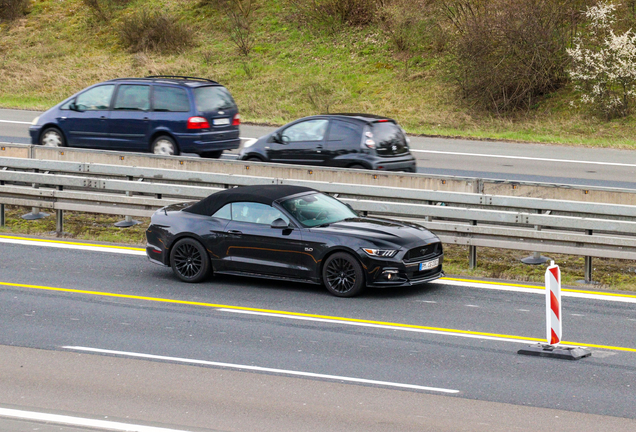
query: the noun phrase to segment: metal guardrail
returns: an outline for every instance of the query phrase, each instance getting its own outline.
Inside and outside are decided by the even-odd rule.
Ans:
[[[455,192],[384,186],[354,184],[276,177],[189,171],[105,164],[0,157],[0,205],[16,205],[56,210],[59,231],[63,231],[63,211],[67,210],[146,217],[162,206],[190,199],[200,199],[219,189],[241,185],[264,184],[291,184],[307,186],[335,195],[358,211],[369,214],[418,220],[436,233],[445,243],[471,246],[471,252],[477,247],[491,247],[586,256],[586,279],[591,280],[591,257],[636,259],[636,206],[525,197],[490,195],[482,193]]]

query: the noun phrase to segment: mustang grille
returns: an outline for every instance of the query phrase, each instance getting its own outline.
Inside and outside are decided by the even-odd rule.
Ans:
[[[428,257],[437,255],[441,254],[442,250],[441,243],[437,242],[422,246],[411,249],[405,254],[404,259],[405,262],[409,262],[421,260]]]

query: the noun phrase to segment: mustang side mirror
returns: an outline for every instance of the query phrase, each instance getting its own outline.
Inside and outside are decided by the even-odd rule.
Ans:
[[[281,218],[276,218],[271,224],[271,228],[283,229],[288,228],[289,228],[289,224],[284,220]]]

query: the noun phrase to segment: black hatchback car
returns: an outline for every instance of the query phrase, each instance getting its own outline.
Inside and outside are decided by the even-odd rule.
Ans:
[[[240,118],[237,106],[230,93],[225,87],[214,81],[202,78],[175,76],[153,76],[144,78],[120,78],[93,85],[63,101],[36,118],[29,130],[33,144],[55,147],[67,146],[124,151],[149,152],[165,155],[176,155],[180,153],[195,153],[205,157],[219,158],[223,151],[238,148],[240,144],[239,133]]]
[[[153,215],[147,233],[147,254],[150,260],[161,265],[171,266],[176,276],[187,282],[200,282],[210,274],[230,274],[322,284],[335,296],[350,297],[360,293],[367,287],[381,287],[386,288],[416,285],[442,277],[443,249],[438,237],[420,225],[378,218],[360,217],[347,205],[330,196],[306,187],[282,185],[244,186],[223,190],[195,203],[176,204],[160,209]]]
[[[334,114],[310,116],[294,121],[259,139],[245,144],[240,153],[239,159],[283,163],[349,168],[416,172],[416,161],[409,150],[408,140],[403,130],[393,119],[365,114]]]

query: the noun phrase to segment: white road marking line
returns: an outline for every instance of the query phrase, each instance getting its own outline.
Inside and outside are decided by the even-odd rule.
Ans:
[[[630,167],[636,167],[636,164],[617,163],[593,161],[573,160],[542,158],[518,156],[502,155],[486,154],[455,152],[451,152],[428,150],[422,150],[410,149],[411,152],[437,154],[459,156],[483,157],[488,158],[513,159],[535,161],[563,163],[589,164],[594,165]]]
[[[26,124],[30,125],[33,123],[31,122],[16,121],[4,120],[0,120],[0,123],[7,123],[22,124]]]
[[[89,251],[104,252],[142,256],[146,256],[146,252],[128,249],[122,249],[106,247],[78,245],[61,243],[57,243],[41,241],[35,241],[0,238],[0,243],[7,243],[31,246],[36,246],[69,249],[73,249]]]
[[[38,246],[104,252],[142,256],[146,256],[146,252],[137,250],[110,248],[98,246],[90,246],[60,243],[56,243],[44,241],[34,241],[4,238],[0,237],[0,243],[7,243],[31,246]],[[540,288],[537,289],[511,286],[503,284],[484,284],[477,282],[468,282],[439,279],[431,283],[437,284],[502,291],[545,295],[545,291]],[[636,304],[636,297],[630,297],[616,296],[597,294],[577,293],[562,291],[562,297],[568,297],[608,301],[632,303]],[[435,301],[419,300],[415,300],[424,303],[436,303]]]
[[[219,367],[260,372],[264,372],[285,375],[324,379],[363,384],[369,384],[397,388],[431,391],[454,394],[460,392],[457,390],[390,382],[348,377],[307,372],[279,369],[269,368],[256,366],[235,364],[174,357],[162,356],[148,354],[129,352],[109,350],[86,347],[70,346],[63,346],[64,349],[79,351],[139,358],[154,360],[158,360],[192,364]]]
[[[131,424],[102,420],[84,418],[38,412],[19,410],[14,409],[0,408],[0,417],[11,418],[22,420],[30,420],[49,423],[68,425],[73,426],[94,428],[111,431],[140,432],[188,432],[184,430],[171,429]]]
[[[503,284],[484,284],[477,282],[468,282],[448,280],[441,280],[439,279],[431,283],[437,284],[485,289],[523,293],[536,294],[545,296],[545,290],[541,288],[536,289],[512,286],[510,286]],[[608,295],[562,291],[561,293],[562,297],[567,297],[598,300],[620,302],[632,303],[636,304],[636,297],[629,297]]]
[[[405,331],[421,333],[434,334],[467,338],[498,341],[521,343],[527,344],[532,343],[537,343],[534,341],[481,335],[458,333],[450,331],[441,331],[425,329],[386,325],[360,322],[350,321],[342,321],[335,319],[328,319],[299,316],[261,312],[247,311],[219,308],[219,311],[243,314],[263,316],[290,319],[319,322],[343,325],[349,325],[354,326],[387,329],[395,331]]]

